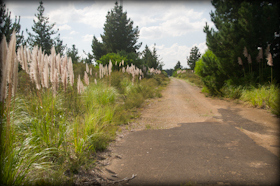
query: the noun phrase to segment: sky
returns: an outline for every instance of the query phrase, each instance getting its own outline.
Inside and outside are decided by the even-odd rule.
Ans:
[[[156,43],[157,54],[164,64],[163,69],[169,69],[174,67],[179,60],[184,68],[188,67],[186,57],[190,55],[191,48],[197,46],[202,55],[207,48],[206,43],[206,34],[202,31],[206,23],[211,27],[214,27],[209,14],[214,8],[211,4],[210,0],[186,1],[158,1],[122,0],[123,10],[127,12],[127,16],[134,22],[134,29],[137,25],[140,32],[138,42],[143,42],[139,51],[143,51],[146,44],[151,50]],[[60,36],[63,41],[63,44],[67,44],[67,48],[71,48],[74,43],[81,57],[85,57],[83,50],[87,53],[91,51],[91,43],[94,36],[101,41],[100,34],[103,34],[103,29],[106,18],[107,12],[113,9],[116,1],[54,1],[46,0],[42,2],[45,9],[44,15],[49,18],[49,23],[55,23],[55,29],[59,29]],[[15,16],[20,16],[21,31],[23,29],[25,39],[27,39],[26,29],[31,30],[39,4],[39,0],[27,1],[13,1],[9,0],[4,2],[11,13],[11,17],[14,21]]]

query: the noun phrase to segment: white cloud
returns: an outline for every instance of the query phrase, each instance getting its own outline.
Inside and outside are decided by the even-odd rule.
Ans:
[[[107,11],[111,9],[113,7],[111,3],[104,3],[98,2],[91,5],[83,8],[79,8],[75,7],[72,3],[69,3],[68,5],[61,8],[49,12],[48,15],[50,19],[50,22],[55,22],[59,24],[65,24],[70,22],[72,23],[76,22],[77,23],[82,23],[88,25],[89,25],[95,28],[99,28],[102,27],[105,21]]]
[[[140,37],[144,39],[158,39],[171,36],[172,37],[176,37],[185,35],[190,32],[201,31],[205,25],[206,19],[202,17],[203,12],[196,11],[180,4],[171,5],[170,7],[168,3],[163,5],[162,9],[159,8],[157,12],[148,12],[143,18],[136,18],[139,22],[145,26],[141,27],[140,32]],[[147,25],[152,23],[152,27]],[[143,17],[141,16],[137,15],[139,17]],[[154,7],[149,8],[153,9]]]
[[[55,25],[55,29],[58,28],[59,28],[60,32],[62,30],[71,30],[71,27],[69,25],[65,24],[63,25]]]
[[[80,32],[75,31],[71,31],[70,34],[71,35],[75,35],[79,33]]]
[[[83,36],[81,37],[83,37],[83,41],[88,41],[86,42],[91,41],[92,41],[93,37],[93,35],[91,34],[87,34]]]
[[[140,37],[144,39],[159,39],[163,36],[163,32],[161,31],[163,31],[160,26],[153,26],[149,27],[145,27],[141,28],[140,33]]]

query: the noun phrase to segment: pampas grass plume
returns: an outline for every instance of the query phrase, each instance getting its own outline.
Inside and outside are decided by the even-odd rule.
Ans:
[[[273,62],[272,55],[271,53],[268,53],[267,57],[266,60],[267,58],[267,63],[269,66],[273,66]]]
[[[84,80],[86,85],[88,86],[89,84],[89,78],[86,71],[84,73]]]
[[[243,53],[245,57],[248,57],[248,52],[246,47],[244,47]]]

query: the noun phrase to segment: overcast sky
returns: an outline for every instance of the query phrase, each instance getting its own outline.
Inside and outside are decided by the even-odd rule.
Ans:
[[[209,13],[214,8],[209,1],[129,1],[123,0],[123,9],[127,12],[128,18],[134,21],[134,27],[138,26],[140,33],[139,42],[142,42],[141,52],[147,44],[151,49],[155,42],[157,51],[164,65],[163,69],[173,68],[179,60],[184,67],[188,67],[186,57],[189,56],[191,48],[197,46],[202,54],[204,53],[207,48],[206,43],[206,35],[203,31],[206,21],[213,28]],[[43,1],[45,9],[44,13],[49,19],[50,23],[56,23],[55,28],[59,28],[59,32],[64,43],[70,48],[74,43],[78,49],[80,55],[84,57],[83,50],[86,52],[91,52],[91,47],[92,39],[94,35],[100,40],[100,34],[103,34],[103,28],[107,14],[114,6],[115,1]],[[7,7],[12,13],[12,20],[16,15],[21,17],[20,23],[21,28],[24,32],[25,40],[27,37],[26,28],[30,31],[39,5],[39,1],[4,1]]]

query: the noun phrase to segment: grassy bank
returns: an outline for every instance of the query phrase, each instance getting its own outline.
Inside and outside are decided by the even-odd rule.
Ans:
[[[222,96],[225,97],[233,99],[238,99],[244,101],[244,102],[249,104],[254,107],[266,109],[270,111],[272,113],[279,117],[280,115],[280,99],[279,101],[280,90],[278,86],[274,84],[264,84],[266,85],[246,86],[230,86],[226,85],[222,88],[221,93],[222,91]]]
[[[199,76],[193,73],[187,72],[183,73],[180,73],[175,75],[176,78],[184,79],[192,84],[202,88],[202,92],[204,93],[208,96],[213,96],[224,97],[234,99],[238,99],[244,101],[244,102],[249,104],[254,107],[270,110],[269,111],[279,117],[280,115],[280,99],[279,97],[280,93],[280,89],[278,85],[272,84],[269,83],[264,85],[248,86],[240,86],[224,85],[220,91],[219,94],[214,95],[210,93],[210,92],[204,84]]]
[[[200,77],[194,73],[190,72],[180,73],[177,74],[175,71],[173,74],[173,78],[174,77],[178,78],[183,79],[192,84],[199,87],[203,87],[203,82],[202,82]]]
[[[60,86],[55,96],[51,89],[44,88],[37,90],[34,83],[29,78],[25,71],[20,71],[18,81],[19,86],[16,95],[12,95],[8,106],[7,102],[1,107],[3,111],[1,141],[1,182],[5,185],[19,185],[23,184],[28,185],[32,184],[45,185],[56,185],[73,183],[75,174],[79,173],[82,167],[94,166],[95,158],[95,152],[104,150],[114,138],[119,126],[126,124],[135,117],[135,112],[131,112],[142,105],[145,99],[157,97],[161,97],[160,88],[168,83],[168,78],[160,74],[154,75],[148,79],[136,80],[132,83],[132,78],[130,74],[118,72],[112,72],[111,76],[104,77],[102,80],[97,79],[97,84],[94,83],[94,77],[89,77],[90,83],[80,95],[77,91],[77,82],[75,82],[73,87],[69,85],[66,89]]]

